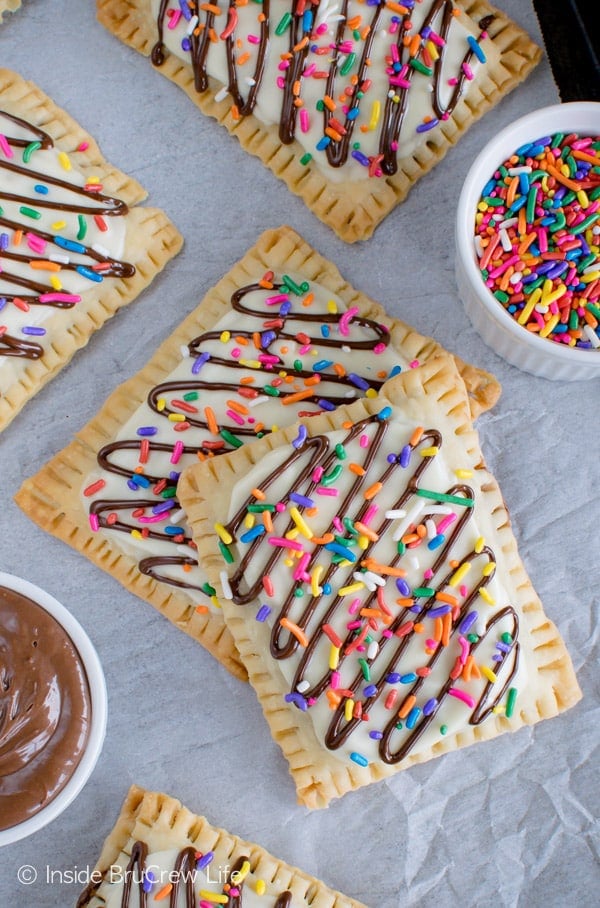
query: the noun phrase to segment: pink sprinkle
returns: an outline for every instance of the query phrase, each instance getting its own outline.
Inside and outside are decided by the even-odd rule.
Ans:
[[[278,65],[278,69],[281,71],[286,71],[289,67],[290,64],[288,60],[282,60]]]
[[[89,142],[87,141],[83,141],[77,146],[76,151],[78,152],[82,152],[86,151],[89,147]]]
[[[441,534],[453,523],[457,516],[453,513],[447,515],[441,520],[437,526],[437,533]]]
[[[301,108],[299,117],[300,123],[301,131],[305,133],[309,131],[310,125],[310,120],[308,112],[306,108]]]
[[[303,580],[307,578],[306,572],[305,570],[310,560],[311,556],[309,552],[305,552],[301,557],[298,562],[297,566],[293,574],[294,580],[298,581]]]
[[[387,639],[391,638],[393,636],[393,632],[390,629],[386,629],[382,631],[382,637],[383,637]]]
[[[8,158],[13,158],[14,154],[4,134],[0,134],[0,148],[4,154]]]
[[[456,86],[458,83],[458,79],[455,77],[453,77],[448,79],[448,84],[451,86]]]
[[[316,70],[316,63],[312,63],[304,69],[302,75],[307,78],[313,75],[313,74]]]
[[[366,434],[362,434],[360,438],[360,442],[359,442],[361,447],[364,448],[368,447],[369,443],[369,438]]]
[[[409,363],[409,367],[412,368],[418,368],[420,364],[419,361],[420,360],[414,360]]]
[[[241,357],[241,353],[242,353],[241,349],[236,347],[231,352],[231,356],[235,359],[237,359]]]
[[[42,303],[60,302],[73,303],[81,302],[81,298],[79,295],[75,295],[56,292],[58,293],[53,293],[41,294],[38,300]]]
[[[332,522],[335,528],[338,532],[338,533],[342,533],[344,532],[344,528],[340,519],[338,516],[335,516]]]
[[[371,504],[366,511],[361,521],[364,525],[368,525],[373,518],[379,510],[378,506],[375,504]]]
[[[89,514],[89,521],[90,527],[93,532],[97,532],[99,529],[99,519],[97,514]]]
[[[439,643],[431,638],[427,638],[429,639],[426,639],[425,643],[428,649],[436,649]]]
[[[287,302],[290,300],[286,294],[276,294],[278,295],[271,296],[265,299],[265,305],[269,306],[278,304],[283,302]]]
[[[282,502],[278,502],[275,507],[276,507],[276,509],[277,513],[281,513],[285,510],[285,506]]]
[[[461,648],[460,662],[464,665],[468,659],[470,649],[469,644],[463,636],[459,636],[459,644]]]
[[[148,524],[157,523],[164,520],[166,516],[163,512],[155,515],[149,516],[138,516],[138,522],[142,524]]]
[[[395,42],[391,44],[390,49],[392,59],[394,63],[396,63],[400,62],[399,54],[397,45]]]
[[[287,539],[282,537],[276,537],[272,536],[268,538],[268,543],[274,546],[293,549],[295,551],[303,551],[303,547],[301,543],[291,539]]]
[[[170,16],[168,24],[168,28],[172,30],[176,28],[180,20],[182,13],[181,9],[177,10],[170,10]]]
[[[313,470],[312,477],[312,482],[318,483],[323,475],[324,469],[322,466],[318,466]]]
[[[423,576],[424,580],[430,580],[433,576],[433,571],[430,569],[428,569],[424,571]]]
[[[299,353],[302,355],[310,351],[310,344],[306,344],[299,348]]]
[[[276,80],[277,87],[281,89],[282,91],[285,87],[285,80],[282,76],[278,76]]]
[[[247,38],[248,42],[255,45],[260,44],[260,37],[255,35],[248,35]]]
[[[347,623],[347,629],[350,630],[354,630],[362,627],[362,623],[359,619],[355,621]]]
[[[226,415],[240,426],[244,426],[244,420],[242,416],[231,409],[226,409]]]
[[[383,353],[387,349],[385,344],[381,342],[374,347],[373,352],[375,355],[379,355]]]
[[[448,690],[448,694],[460,700],[466,704],[470,708],[475,708],[475,700],[468,694],[459,689],[455,688],[451,688]]]
[[[461,584],[459,588],[460,595],[463,597],[466,597],[468,593],[468,588],[465,584]]]
[[[356,614],[359,610],[363,601],[359,598],[355,598],[350,605],[348,609],[348,614],[352,615]]]
[[[340,687],[341,679],[341,674],[337,671],[333,671],[331,675],[330,682],[331,688],[334,690]]]
[[[269,575],[265,575],[262,580],[263,587],[265,592],[268,596],[272,597],[274,593],[274,589],[272,581]]]
[[[435,44],[440,47],[443,47],[446,43],[445,39],[443,39],[440,35],[433,31],[430,31],[428,38]]]
[[[170,461],[173,464],[177,464],[179,461],[184,451],[184,443],[181,441],[177,441],[174,446]]]
[[[466,79],[470,81],[471,80],[473,79],[473,72],[470,66],[465,62],[464,61],[461,67]]]
[[[358,307],[352,307],[344,313],[340,318],[338,323],[340,332],[342,335],[347,336],[349,335],[349,324],[352,319],[356,315],[360,313]]]
[[[316,491],[318,495],[333,497],[337,497],[339,493],[338,489],[334,487],[317,486]]]

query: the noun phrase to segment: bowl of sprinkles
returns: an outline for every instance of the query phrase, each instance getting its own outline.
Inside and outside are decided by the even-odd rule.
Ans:
[[[460,194],[456,226],[456,280],[466,310],[483,340],[508,362],[535,375],[562,381],[600,378],[600,103],[574,102],[539,109],[523,117],[499,133],[485,146],[472,164]]]

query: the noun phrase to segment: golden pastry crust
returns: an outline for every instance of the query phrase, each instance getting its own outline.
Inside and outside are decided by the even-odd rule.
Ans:
[[[97,451],[114,440],[120,428],[146,399],[150,389],[166,380],[181,358],[181,350],[195,337],[211,329],[231,307],[231,296],[238,288],[255,280],[270,268],[279,268],[298,273],[339,296],[348,307],[357,307],[362,315],[389,326],[393,346],[409,360],[425,361],[443,351],[438,343],[419,334],[399,319],[390,319],[379,305],[349,285],[334,265],[316,252],[290,228],[283,227],[263,233],[257,243],[205,297],[202,302],[163,343],[149,362],[138,374],[119,387],[108,399],[98,414],[79,432],[74,441],[31,478],[25,481],[15,498],[20,507],[42,528],[67,542],[121,582],[130,591],[149,602],[178,627],[192,636],[238,677],[247,677],[230,634],[219,615],[199,612],[195,609],[189,594],[139,571],[137,558],[120,548],[115,535],[91,532],[87,511],[82,506],[81,490],[86,479],[97,467]],[[500,390],[498,382],[487,373],[462,365],[463,373],[471,388],[470,406],[475,413],[495,402]]]
[[[125,870],[131,855],[131,850],[136,841],[142,841],[148,845],[149,853],[171,849],[180,850],[190,847],[201,853],[214,852],[213,865],[220,868],[232,867],[239,858],[247,857],[252,867],[244,885],[250,889],[259,878],[267,884],[266,897],[272,905],[273,897],[285,890],[291,892],[294,905],[306,905],[312,908],[365,908],[360,903],[328,887],[321,881],[274,857],[258,845],[244,841],[219,828],[212,826],[204,817],[195,815],[174,798],[162,793],[149,792],[134,785],[129,791],[118,818],[101,851],[95,870],[104,873],[111,867]],[[102,908],[113,886],[105,880],[95,893],[89,893],[79,900],[77,908]],[[112,876],[120,875],[115,871]]]
[[[21,0],[0,0],[0,24],[3,20],[3,16],[5,12],[13,12],[20,8],[21,4]]]
[[[135,299],[182,247],[183,238],[161,210],[138,205],[147,194],[137,181],[118,170],[104,159],[96,142],[64,111],[59,108],[36,86],[8,69],[0,69],[0,108],[12,115],[26,120],[50,135],[57,149],[70,155],[82,143],[88,143],[86,150],[77,152],[77,168],[85,175],[93,175],[99,178],[107,194],[113,195],[126,203],[130,210],[125,217],[127,228],[123,258],[135,266],[135,274],[131,277],[113,277],[82,292],[80,301],[73,309],[57,309],[44,323],[46,334],[43,355],[39,359],[27,361],[27,369],[20,369],[15,379],[5,385],[0,376],[0,430],[7,426],[25,403],[69,361],[77,350],[86,345],[92,334],[119,309]]]
[[[214,528],[215,523],[225,524],[244,502],[231,499],[242,478],[249,487],[260,486],[262,462],[270,451],[281,449],[284,461],[299,427],[288,428],[223,457],[187,469],[180,480],[179,494],[198,545],[199,559],[221,598],[226,619],[274,737],[289,762],[299,801],[310,808],[326,807],[333,798],[390,775],[410,765],[555,715],[577,702],[581,695],[566,647],[553,623],[547,618],[520,559],[507,511],[495,479],[485,468],[477,436],[470,419],[467,400],[450,357],[441,356],[388,382],[377,400],[364,400],[304,423],[310,437],[341,428],[346,421],[352,424],[380,412],[387,399],[411,424],[435,428],[442,433],[445,463],[469,469],[477,510],[477,526],[496,556],[495,568],[520,623],[518,641],[529,681],[519,695],[511,718],[496,713],[477,725],[464,724],[457,732],[437,737],[431,745],[418,740],[413,750],[399,762],[390,765],[380,759],[363,766],[338,758],[318,740],[311,720],[292,703],[283,701],[291,686],[279,662],[270,656],[270,627],[256,619],[252,602],[244,608],[234,602],[223,587],[223,570],[231,578],[235,568],[224,563]],[[278,501],[286,494],[278,487]],[[277,611],[279,600],[270,602]],[[257,464],[259,479],[252,471]]]
[[[397,173],[390,177],[352,182],[333,182],[316,168],[307,168],[299,162],[305,150],[295,139],[290,146],[281,144],[276,126],[267,126],[252,114],[236,121],[231,114],[231,100],[214,101],[221,85],[211,78],[208,91],[200,94],[195,90],[192,66],[167,52],[159,71],[183,89],[201,111],[214,118],[239,140],[243,148],[257,157],[297,195],[301,197],[310,210],[347,242],[367,239],[377,226],[406,196],[414,184],[437,164],[473,122],[487,112],[527,76],[541,58],[541,51],[522,30],[503,13],[483,0],[457,0],[457,4],[475,22],[491,14],[495,17],[487,31],[501,54],[497,65],[488,65],[485,76],[469,96],[460,100],[451,116],[414,154],[399,158]],[[158,39],[149,0],[97,0],[98,20],[118,38],[147,57]]]

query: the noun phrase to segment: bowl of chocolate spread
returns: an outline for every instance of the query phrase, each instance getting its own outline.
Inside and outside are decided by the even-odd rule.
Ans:
[[[103,672],[96,652],[86,633],[69,611],[50,595],[31,583],[15,576],[0,572],[0,846],[20,840],[41,828],[54,819],[71,803],[87,781],[99,757],[106,730],[107,696]]]

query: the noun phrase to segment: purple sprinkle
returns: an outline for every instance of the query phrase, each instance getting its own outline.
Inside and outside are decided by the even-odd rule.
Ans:
[[[411,449],[410,445],[406,445],[402,450],[400,456],[400,465],[404,468],[408,467],[411,457],[411,453],[412,449]]]
[[[142,888],[145,893],[149,893],[153,886],[156,879],[154,874],[153,874],[152,870],[148,870],[143,874],[143,879]]]
[[[33,336],[42,336],[46,334],[46,329],[40,327],[30,326],[26,326],[22,328],[22,333],[26,335]]]
[[[4,233],[3,233],[1,234],[0,235],[0,250],[4,251],[8,248],[9,242],[9,238],[8,234]]]
[[[180,476],[180,472],[174,471],[170,471],[168,475],[171,480],[175,482],[177,482]]]
[[[396,578],[396,585],[398,590],[402,596],[409,596],[411,591],[410,592],[410,587],[406,580],[402,578]]]
[[[185,37],[186,38],[182,39],[181,46],[183,50],[187,52],[191,50],[191,42],[189,38]]]
[[[466,634],[470,629],[476,621],[478,617],[478,611],[470,611],[465,617],[462,621],[459,627],[459,632],[462,634]]]
[[[292,442],[293,447],[297,449],[301,447],[304,443],[306,439],[307,435],[307,428],[303,425],[299,425],[298,429],[298,433]]]
[[[510,645],[503,642],[497,642],[496,644],[496,648],[501,651],[505,653],[509,653],[511,649]]]
[[[367,685],[364,689],[364,693],[366,697],[371,697],[376,695],[377,693],[377,686],[373,684],[369,684],[371,685]]]
[[[294,703],[301,711],[308,711],[308,704],[306,700],[300,693],[296,692],[292,692],[287,694],[286,694],[284,698],[286,702],[290,703]]]
[[[369,383],[365,379],[358,375],[354,373],[348,373],[347,377],[349,381],[361,390],[365,390],[365,391],[369,389]]]
[[[203,855],[199,858],[196,865],[198,869],[203,869],[209,865],[213,861],[214,857],[214,852],[208,851]]]
[[[336,409],[335,405],[331,402],[326,399],[321,398],[317,402],[318,406],[327,411],[332,411]]]
[[[356,160],[363,166],[368,167],[370,166],[370,162],[368,157],[358,150],[354,149],[351,153],[351,156]]]
[[[449,605],[442,605],[435,608],[430,609],[427,613],[427,617],[431,618],[435,618],[440,617],[450,612],[452,607],[448,604]]]
[[[266,621],[271,612],[271,608],[267,605],[263,604],[258,611],[256,615],[256,620],[262,623]]]
[[[192,367],[191,372],[195,375],[199,373],[203,366],[210,358],[210,354],[208,352],[204,352],[198,356],[194,362]]]
[[[127,485],[129,489],[133,491],[137,491],[138,490],[138,486],[137,485],[133,479],[128,479],[127,481]]]
[[[436,698],[430,698],[425,704],[423,708],[423,715],[426,717],[432,714],[435,710],[437,708],[438,702]]]
[[[153,506],[152,509],[152,514],[160,514],[165,512],[169,510],[175,506],[176,502],[172,499],[168,499]]]
[[[290,500],[302,506],[307,507],[314,507],[314,500],[308,497],[299,494],[295,492],[291,492],[289,496]]]
[[[369,737],[374,740],[380,740],[383,738],[383,734],[381,731],[373,730],[369,732]]]
[[[6,306],[7,302],[6,298],[4,297],[0,297],[0,312]]]
[[[262,347],[266,348],[275,340],[277,335],[274,331],[265,331],[261,336],[261,343]]]
[[[279,311],[279,315],[285,317],[291,312],[292,304],[290,300],[285,300],[281,305]]]
[[[158,430],[155,426],[146,426],[144,427],[140,427],[136,430],[136,434],[143,437],[156,435]]]
[[[400,673],[392,672],[387,675],[385,679],[387,683],[394,684],[399,682],[401,678],[401,677]]]
[[[433,118],[429,121],[424,123],[419,124],[416,129],[417,133],[422,133],[430,130],[434,128],[439,124],[439,120],[437,118]]]
[[[502,661],[504,657],[500,654],[496,653],[492,655],[492,661],[498,662]]]
[[[391,453],[387,455],[387,462],[391,464],[395,464],[397,459],[395,454]]]

